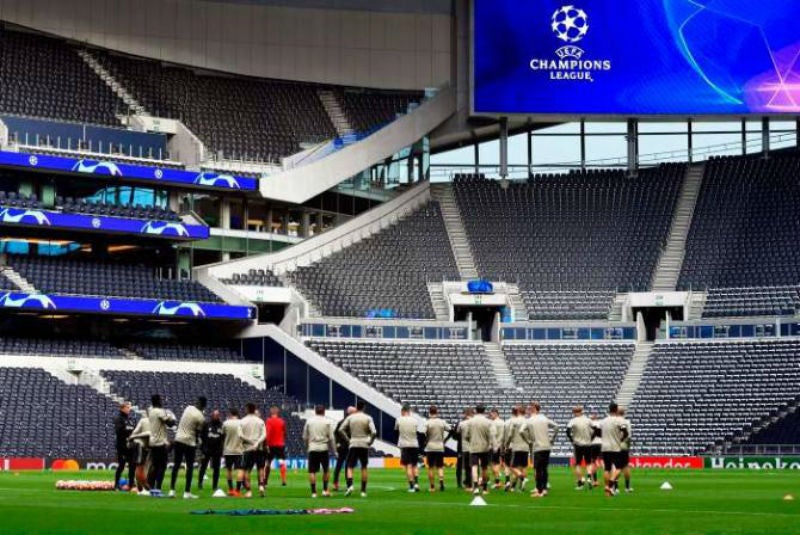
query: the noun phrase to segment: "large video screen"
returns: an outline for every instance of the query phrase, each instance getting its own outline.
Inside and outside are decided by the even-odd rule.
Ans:
[[[478,114],[510,114],[596,116],[626,115],[633,116],[679,115],[683,116],[800,114],[800,0],[474,0],[473,25],[473,111]]]

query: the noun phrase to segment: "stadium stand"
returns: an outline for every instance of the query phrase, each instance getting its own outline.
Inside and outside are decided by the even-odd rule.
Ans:
[[[68,385],[41,369],[0,367],[0,438],[0,457],[18,456],[23,457],[106,459],[114,458],[113,426],[112,419],[118,411],[113,402],[88,386],[80,385]]]
[[[214,362],[240,362],[245,360],[239,353],[228,347],[181,343],[133,343],[129,349],[144,359],[154,360]]]
[[[800,444],[800,414],[795,405],[786,416],[768,424],[754,433],[743,443],[753,445],[773,445]]]
[[[289,274],[292,281],[326,316],[351,316],[362,317],[377,309],[392,310],[395,317],[420,319],[435,317],[426,283],[430,281],[458,280],[459,276],[438,203],[432,202],[387,229],[307,267],[302,267]]]
[[[113,392],[143,409],[149,405],[150,396],[155,393],[161,393],[165,400],[165,407],[179,415],[183,408],[195,401],[198,396],[203,395],[208,398],[208,412],[215,409],[225,411],[233,406],[242,410],[246,403],[253,402],[259,405],[263,415],[272,404],[283,408],[283,416],[287,423],[287,455],[299,457],[303,455],[302,436],[302,420],[290,414],[297,410],[300,405],[296,401],[275,390],[261,390],[245,383],[232,375],[218,374],[114,371],[101,371],[102,375],[111,383]]]
[[[497,181],[467,176],[455,178],[454,191],[480,275],[491,280],[517,281],[532,319],[606,319],[615,291],[647,291],[661,250],[666,241],[685,169],[684,164],[665,164],[656,168],[641,171],[636,178],[627,177],[622,171],[593,171],[535,177],[525,183],[509,183],[507,188]]]
[[[62,197],[58,196],[55,200],[56,204],[64,213],[77,213],[152,220],[179,221],[180,217],[174,211],[159,207],[144,207],[140,205],[131,206],[127,205],[102,202],[98,202],[91,199],[75,199],[71,197]],[[0,204],[2,204],[2,194],[0,194]]]
[[[12,191],[0,191],[0,205],[10,207],[34,209],[42,208],[42,204],[35,194],[28,195]]]
[[[135,265],[79,259],[9,255],[7,264],[30,282],[40,292],[58,294],[91,295],[111,297],[152,298],[182,301],[221,302],[220,298],[196,281],[159,279],[155,275],[153,269],[140,265]]]
[[[341,368],[354,375],[399,403],[407,403],[421,415],[431,403],[437,405],[442,409],[442,416],[451,421],[457,421],[461,410],[478,402],[493,404],[506,399],[502,395],[490,368],[483,346],[478,344],[452,343],[438,343],[430,344],[391,342],[362,342],[317,339],[308,342],[309,347]]]
[[[256,286],[279,287],[283,287],[283,284],[277,276],[270,269],[251,269],[246,273],[234,273],[230,279],[221,279],[221,282],[227,284]]]
[[[504,352],[517,385],[525,389],[528,399],[535,399],[545,404],[548,415],[560,422],[567,422],[571,416],[571,409],[578,403],[584,404],[588,413],[595,411],[602,415],[610,402],[614,400],[633,356],[634,344],[504,344]]]
[[[708,290],[707,297],[702,317],[713,318],[739,316],[768,316],[795,315],[800,309],[800,286],[774,286],[772,287],[746,288],[713,288]]]
[[[94,339],[48,338],[39,337],[33,338],[28,338],[1,336],[0,341],[0,354],[9,355],[24,355],[70,357],[118,359],[126,357],[118,350],[108,343]]]
[[[0,112],[62,120],[121,126],[116,114],[125,110],[125,105],[76,53],[75,49],[59,40],[30,34],[2,30],[0,34],[0,78],[3,82],[0,92]]]
[[[342,103],[345,114],[355,130],[360,133],[367,133],[394,120],[398,114],[406,112],[411,104],[422,100],[424,94],[413,92],[369,91],[361,89],[345,89],[337,92],[338,100]]]
[[[706,165],[705,174],[686,246],[686,252],[678,288],[689,289],[761,287],[796,285],[800,282],[800,252],[796,246],[796,237],[800,231],[800,220],[796,216],[800,198],[800,184],[796,181],[800,168],[800,156],[795,152],[775,153],[768,161],[759,156],[712,158]]]
[[[631,405],[631,414],[637,448],[644,453],[691,453],[703,452],[717,445],[746,438],[754,426],[797,403],[800,390],[800,372],[796,357],[800,348],[800,339],[779,341],[703,342],[656,344]]]

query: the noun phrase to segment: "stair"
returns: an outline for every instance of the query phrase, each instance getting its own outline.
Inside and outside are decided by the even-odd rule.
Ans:
[[[98,60],[94,58],[88,50],[80,49],[76,52],[84,61],[114,92],[128,107],[132,114],[147,117],[151,115],[111,74]]]
[[[17,272],[9,266],[4,266],[1,271],[4,276],[18,287],[23,292],[29,294],[36,294],[40,292],[29,282]]]
[[[516,385],[512,374],[501,346],[499,343],[491,342],[485,342],[483,345],[490,365],[496,378],[498,385],[501,389],[516,389]]]
[[[340,138],[345,139],[355,136],[355,131],[345,113],[335,93],[329,90],[318,90],[317,95]]]
[[[506,283],[507,295],[513,314],[513,318],[515,322],[529,321],[529,312],[517,284],[511,283]]]
[[[702,183],[705,166],[704,164],[697,164],[688,167],[681,189],[666,246],[663,250],[660,257],[652,279],[652,291],[675,291],[678,281],[685,254],[685,246]]]
[[[692,291],[690,294],[689,315],[688,320],[701,319],[707,298],[707,292],[701,291]]]
[[[462,280],[473,280],[479,278],[474,258],[454,195],[451,184],[431,184],[431,197],[439,203],[447,232],[460,276]]]
[[[322,315],[318,307],[304,295],[302,291],[293,284],[287,273],[281,273],[276,276],[286,288],[293,288],[305,303],[306,307],[306,313],[308,318],[320,318]]]
[[[654,342],[638,342],[636,346],[634,354],[621,386],[616,397],[616,402],[621,406],[628,407],[631,402],[638,387],[647,364],[654,347]]]
[[[627,294],[623,293],[618,293],[615,297],[609,312],[608,320],[610,321],[621,322],[623,319],[623,308],[627,300]]]
[[[443,283],[433,283],[429,282],[427,285],[428,290],[437,321],[450,321],[450,308],[444,294]]]

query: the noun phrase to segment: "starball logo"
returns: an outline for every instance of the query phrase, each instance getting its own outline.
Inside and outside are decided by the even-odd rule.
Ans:
[[[586,58],[586,51],[576,44],[582,41],[587,35],[590,29],[589,16],[584,10],[572,5],[566,5],[556,10],[551,17],[551,28],[556,39],[566,44],[557,48],[554,53],[557,58],[532,58],[529,64],[531,70],[548,74],[550,80],[575,81],[582,81],[595,82],[594,73],[610,71],[612,67],[611,59],[595,60]]]

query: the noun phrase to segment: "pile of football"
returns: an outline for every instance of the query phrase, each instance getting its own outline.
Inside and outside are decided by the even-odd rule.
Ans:
[[[88,491],[114,491],[114,483],[111,481],[76,481],[74,480],[70,481],[60,480],[56,482],[56,490],[63,490]]]

